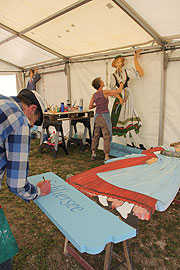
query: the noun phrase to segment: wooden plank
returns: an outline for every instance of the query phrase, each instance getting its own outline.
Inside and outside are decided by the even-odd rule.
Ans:
[[[50,112],[44,112],[44,118],[46,119],[50,119],[52,121],[56,121],[58,118],[58,121],[64,118],[67,119],[80,119],[84,117],[85,118],[89,117],[90,118],[94,117],[94,111],[72,111],[70,112],[54,112],[56,113]]]
[[[28,176],[29,181],[35,185],[45,177],[45,179],[50,180],[51,186],[51,193],[46,196],[42,196],[34,201],[40,208],[69,240],[81,253],[85,252],[91,254],[97,254],[104,250],[105,246],[110,242],[117,243],[136,236],[136,230],[119,219],[118,217],[102,208],[97,204],[86,196],[67,183],[62,179],[53,173],[51,172],[29,177]]]

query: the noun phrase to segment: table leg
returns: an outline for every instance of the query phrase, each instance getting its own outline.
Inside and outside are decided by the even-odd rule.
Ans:
[[[59,133],[56,129],[55,140],[55,147],[54,145],[55,150],[56,152],[58,148],[59,134]]]
[[[68,139],[69,141],[72,137],[73,127],[74,126],[70,124],[69,134]]]
[[[68,155],[68,150],[67,149],[65,140],[63,130],[62,125],[61,123],[60,130],[62,141],[62,146],[66,154]]]
[[[43,142],[44,133],[45,129],[43,127],[40,137],[40,146]]]

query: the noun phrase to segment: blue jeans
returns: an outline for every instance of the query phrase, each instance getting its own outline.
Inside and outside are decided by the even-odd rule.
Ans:
[[[0,270],[12,270],[12,258],[10,258],[10,259],[6,261],[1,264],[0,265]]]

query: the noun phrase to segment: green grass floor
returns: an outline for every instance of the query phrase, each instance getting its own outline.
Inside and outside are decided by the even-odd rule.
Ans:
[[[13,194],[9,192],[4,178],[2,185],[2,189],[0,193],[0,202],[19,247],[19,253],[13,259],[13,270],[76,270],[85,269],[71,256],[64,256],[63,251],[65,237],[56,227],[33,202],[27,203],[22,200]],[[180,270],[180,205],[173,204],[164,212],[155,212],[149,221],[139,221],[139,234],[133,239],[129,240],[129,245],[133,266],[135,270],[151,269],[158,270]],[[77,174],[84,171],[103,164],[104,156],[103,151],[98,151],[98,158],[95,162],[90,160],[91,153],[88,144],[84,152],[80,152],[80,145],[74,145],[69,148],[69,156],[64,153],[63,149],[59,148],[57,158],[54,159],[51,152],[47,152],[42,154],[39,153],[39,139],[34,139],[31,143],[29,176],[47,172],[52,172],[65,179],[68,174]],[[103,269],[104,257],[105,251],[96,255],[81,254],[95,269],[99,270]],[[114,249],[118,254],[122,253],[122,243],[114,245]],[[112,268],[118,264],[117,260],[112,259]],[[114,269],[125,269],[123,265]],[[176,199],[180,199],[179,194]]]

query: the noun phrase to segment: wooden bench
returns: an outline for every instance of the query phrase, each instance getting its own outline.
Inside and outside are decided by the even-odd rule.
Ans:
[[[120,220],[119,218],[106,210],[102,208],[93,201],[80,192],[53,173],[51,172],[28,177],[28,180],[35,185],[45,177],[46,180],[50,180],[51,184],[51,193],[46,196],[42,196],[34,201],[38,206],[49,218],[57,227],[65,237],[64,253],[66,256],[69,252],[85,269],[95,269],[77,253],[75,249],[68,245],[68,240],[80,253],[97,254],[106,249],[106,251],[103,270],[109,270],[110,268],[112,256],[114,256],[120,261],[119,256],[113,252],[113,244],[121,242],[123,243],[125,262],[128,269],[132,269],[132,265],[129,254],[127,244],[127,240],[136,236],[136,230]]]

